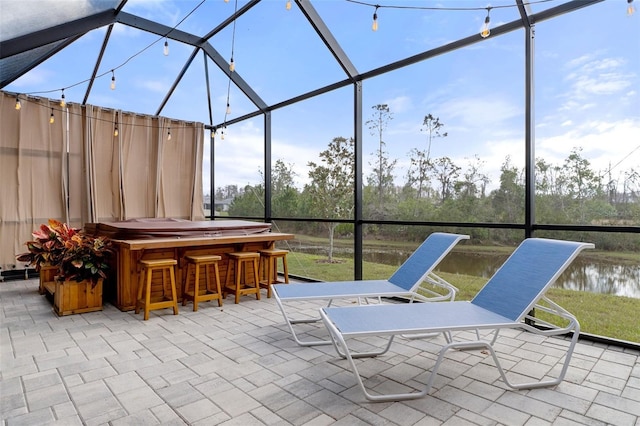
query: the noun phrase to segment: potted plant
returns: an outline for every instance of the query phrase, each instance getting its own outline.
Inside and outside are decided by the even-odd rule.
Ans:
[[[69,240],[77,231],[63,223],[53,219],[49,219],[48,224],[42,224],[39,229],[35,230],[32,234],[34,240],[25,242],[29,252],[18,255],[16,259],[21,262],[26,262],[28,266],[33,265],[40,274],[40,286],[39,290],[40,294],[45,294],[45,284],[54,282],[54,277],[58,274],[59,266],[63,256],[65,248],[65,242]]]
[[[17,256],[17,260],[33,265],[41,274],[41,293],[46,291],[53,295],[54,310],[60,315],[93,311],[102,309],[102,286],[110,265],[110,259],[113,252],[111,241],[106,237],[101,236],[95,237],[50,218],[48,225],[42,224],[40,228],[32,233],[34,240],[26,242],[28,252]],[[48,276],[44,276],[43,271],[47,271]]]

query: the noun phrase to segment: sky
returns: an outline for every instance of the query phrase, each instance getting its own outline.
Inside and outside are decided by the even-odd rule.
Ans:
[[[577,148],[598,172],[609,170],[615,180],[631,169],[640,170],[640,10],[628,17],[626,0],[608,0],[535,25],[535,156],[558,166]],[[393,116],[383,134],[384,150],[396,164],[393,173],[399,185],[405,180],[411,149],[427,150],[428,140],[422,126],[425,115],[438,117],[447,136],[430,141],[432,158],[447,156],[464,169],[473,161],[479,161],[481,171],[490,177],[489,189],[497,187],[500,169],[508,157],[517,168],[524,165],[525,91],[524,31],[520,30],[487,38],[476,44],[362,82],[364,122],[372,118],[374,105],[387,104]],[[519,18],[513,1],[457,0],[453,1],[401,0],[371,3],[342,0],[316,0],[311,2],[359,74],[478,33],[490,7],[490,24],[494,28]],[[286,11],[286,0],[264,0],[209,41],[227,61],[233,54],[236,71],[269,106],[341,80],[347,77],[295,4]],[[164,38],[116,24],[87,103],[139,113],[155,114],[193,49],[169,39],[169,56],[163,55]],[[273,161],[281,160],[293,169],[300,187],[308,180],[308,162],[318,162],[318,155],[334,137],[353,137],[353,86],[348,86],[272,112]],[[208,64],[213,113],[210,122],[204,62],[200,51],[159,115],[214,125],[256,111],[255,107],[210,60]],[[91,32],[6,87],[4,91],[58,98],[63,87],[67,102],[82,102],[106,30],[100,29]],[[218,133],[215,140],[215,186],[257,184],[263,167],[263,120],[260,116],[229,127],[223,140]],[[130,0],[123,11],[198,35],[205,35],[247,2],[218,0],[178,1]],[[368,176],[379,141],[364,125],[363,134],[364,174]],[[564,3],[552,0],[530,4],[535,13]],[[52,4],[39,0],[23,3],[50,14]],[[204,164],[204,193],[209,193],[210,162],[207,154]],[[13,0],[0,0],[0,13],[9,12]],[[376,3],[379,29],[373,32],[371,26]],[[57,2],[78,9],[78,0]],[[116,90],[108,89],[112,74],[117,78]],[[205,153],[210,151],[211,140],[207,131]],[[232,112],[225,115],[227,98]]]

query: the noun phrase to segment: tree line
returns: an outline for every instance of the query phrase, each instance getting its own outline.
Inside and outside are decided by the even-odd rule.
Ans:
[[[371,134],[379,139],[377,149],[370,157],[371,173],[366,177],[363,189],[363,217],[368,220],[379,220],[490,223],[523,223],[525,196],[524,170],[513,165],[510,157],[506,157],[501,165],[498,188],[488,191],[491,178],[483,172],[484,161],[477,155],[467,159],[467,164],[456,164],[449,156],[431,158],[432,142],[448,136],[440,119],[430,114],[424,117],[422,128],[426,141],[424,149],[414,148],[408,153],[410,163],[402,184],[397,184],[394,173],[398,161],[391,158],[385,148],[384,132],[393,116],[386,104],[373,106],[372,118],[366,122]],[[623,172],[617,180],[610,171],[595,171],[578,146],[559,164],[552,164],[541,158],[535,160],[535,185],[536,189],[535,212],[537,223],[551,224],[640,225],[640,169],[631,169]],[[272,216],[280,218],[312,218],[347,220],[354,216],[354,138],[335,137],[318,156],[318,161],[308,163],[308,183],[300,190],[296,185],[296,176],[291,165],[276,159],[272,172]],[[215,199],[233,198],[228,214],[232,216],[264,216],[264,183],[239,188],[234,185],[217,188]],[[329,258],[332,257],[333,238],[350,235],[352,225],[329,222],[298,223],[296,232],[324,235],[329,238]],[[400,236],[396,226],[370,226],[365,227],[365,237],[422,241],[426,230],[404,227]],[[495,243],[511,243],[521,240],[521,231],[472,228],[468,232],[479,241]],[[601,233],[598,248],[614,250],[639,250],[637,238]]]

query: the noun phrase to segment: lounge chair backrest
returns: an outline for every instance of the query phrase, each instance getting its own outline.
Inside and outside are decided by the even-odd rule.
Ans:
[[[445,233],[438,232],[430,234],[427,238],[397,270],[388,280],[390,282],[409,291],[413,291],[420,285],[423,280],[438,264],[461,239],[469,239],[468,235]]]
[[[594,244],[569,241],[535,238],[530,238],[523,241],[500,268],[470,302],[515,321],[521,321],[524,317],[533,307],[582,249],[593,248]]]

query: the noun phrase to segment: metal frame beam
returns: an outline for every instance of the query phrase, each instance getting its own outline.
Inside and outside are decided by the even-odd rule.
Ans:
[[[350,80],[355,81],[355,78],[358,74],[357,70],[350,60],[348,56],[343,50],[335,38],[310,2],[301,0],[296,0],[295,2],[314,29],[346,74]]]
[[[83,18],[38,31],[8,40],[0,42],[0,59],[2,59],[65,39],[81,36],[92,30],[108,25],[114,22],[116,16],[114,10],[109,10]]]

